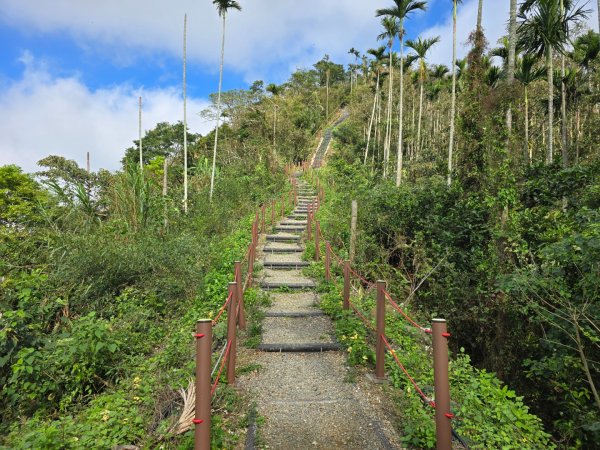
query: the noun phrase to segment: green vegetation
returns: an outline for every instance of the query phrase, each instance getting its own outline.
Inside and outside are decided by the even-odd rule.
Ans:
[[[328,99],[336,110],[345,91],[341,84],[328,93],[319,86],[319,70],[295,72],[289,83],[265,91],[259,81],[247,91],[223,92],[222,107],[229,120],[221,127],[213,199],[209,202],[212,151],[216,135],[188,135],[189,209],[186,215],[183,206],[183,124],[161,123],[144,135],[144,171],[139,171],[137,145],[125,151],[122,171],[90,173],[63,157],[51,156],[39,162],[42,170],[33,177],[14,166],[0,167],[0,369],[0,448],[108,448],[129,443],[150,449],[158,446],[192,448],[191,432],[175,437],[169,430],[177,420],[183,404],[177,390],[186,387],[194,372],[193,331],[196,319],[214,316],[226,298],[227,282],[233,277],[233,261],[243,259],[249,241],[251,224],[259,204],[290,193],[282,167],[288,161],[305,159],[325,118],[321,104]],[[220,388],[214,400],[212,444],[216,448],[231,448],[235,443],[248,408],[233,390]],[[249,326],[241,344],[252,347],[259,343],[261,315],[256,308],[269,300],[252,289],[246,292]],[[225,338],[225,324],[223,320],[214,328],[215,346]],[[273,104],[277,105],[276,129],[273,125]],[[274,132],[283,144],[274,146]],[[257,366],[248,366],[241,371],[258,370]],[[274,95],[286,92],[285,100]],[[324,60],[319,67],[333,64]]]
[[[456,430],[475,448],[531,449],[550,448],[595,449],[600,441],[600,134],[600,71],[598,34],[581,28],[587,12],[569,0],[529,0],[511,3],[509,35],[491,50],[480,25],[469,39],[469,56],[450,67],[428,64],[428,51],[438,39],[404,40],[405,22],[425,9],[426,2],[394,0],[395,6],[382,10],[386,46],[361,52],[351,49],[356,61],[346,70],[326,55],[310,69],[297,70],[282,86],[255,81],[247,90],[219,91],[202,115],[223,124],[206,136],[187,134],[189,201],[183,206],[183,124],[161,123],[145,134],[142,170],[138,165],[138,143],[125,151],[121,171],[90,173],[58,155],[44,158],[39,173],[31,176],[14,166],[0,166],[0,448],[89,449],[134,444],[142,448],[192,448],[192,432],[176,436],[170,431],[182,408],[177,391],[187,386],[194,369],[192,331],[197,318],[214,316],[224,301],[235,259],[243,259],[255,210],[263,202],[290,192],[283,173],[285,163],[305,161],[320,139],[319,130],[333,122],[342,106],[350,117],[334,130],[335,146],[319,175],[327,198],[319,213],[322,229],[342,258],[348,257],[350,204],[355,199],[360,207],[355,268],[369,279],[385,279],[393,296],[424,325],[437,316],[447,318],[451,331],[451,381]],[[398,407],[405,444],[412,449],[434,447],[433,415],[389,355],[390,392]],[[356,316],[341,311],[338,289],[324,281],[321,262],[305,270],[321,280],[322,307],[336,319],[337,338],[346,346],[350,364],[373,365],[372,338]],[[433,390],[428,339],[392,314],[386,327],[401,360],[429,396]],[[233,390],[221,386],[213,403],[213,448],[232,448],[248,419],[248,406]],[[259,343],[262,315],[255,309],[269,300],[251,288],[245,296],[251,322],[241,344],[251,348]],[[358,292],[353,301],[369,315],[375,305],[370,292]],[[224,22],[227,9],[238,9],[236,1],[215,1]],[[224,341],[224,322],[215,327],[215,345]],[[261,368],[250,363],[237,369],[244,374]],[[315,249],[309,245],[305,256],[311,260]],[[397,37],[401,47],[399,56],[393,51]]]

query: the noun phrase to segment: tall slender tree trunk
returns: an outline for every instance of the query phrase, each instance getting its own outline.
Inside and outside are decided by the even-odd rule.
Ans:
[[[547,150],[546,163],[551,164],[553,160],[553,122],[554,110],[553,99],[554,95],[553,76],[553,55],[552,48],[548,48],[546,57],[547,71],[548,95],[548,135]]]
[[[142,139],[142,98],[140,95],[139,100],[138,122],[139,145],[139,160],[140,170],[143,175],[143,160]]]
[[[517,0],[510,0],[509,34],[509,48],[507,66],[507,82],[509,86],[513,84],[514,80],[514,76],[516,55],[516,46],[517,36],[516,27],[517,5]],[[508,131],[509,137],[512,132],[512,111],[510,103],[506,113],[506,126]]]
[[[222,27],[222,38],[221,49],[220,70],[217,103],[217,120],[215,132],[215,138],[214,143],[212,167],[211,176],[211,181],[209,199],[211,202],[214,190],[214,183],[216,167],[216,162],[218,139],[218,135],[220,123],[221,113],[221,95],[223,71],[224,59],[225,34],[226,28],[226,14],[227,13],[223,12]]]
[[[529,145],[529,106],[528,91],[527,86],[524,87],[525,105],[525,150],[524,152],[530,164],[532,163],[532,150]]]
[[[168,210],[167,203],[166,199],[168,190],[168,164],[166,156],[163,163],[163,186],[162,193],[164,206],[163,207],[163,223],[165,230],[168,225]]]
[[[482,32],[482,18],[483,4],[483,0],[479,0],[478,6],[477,23],[477,28],[476,26],[477,31]]]
[[[421,75],[420,86],[419,111],[418,117],[417,132],[417,139],[415,151],[415,159],[417,159],[421,149],[421,128],[422,120],[423,98],[423,85],[424,83],[423,78]]]
[[[567,126],[566,95],[566,85],[564,80],[565,76],[565,58],[564,53],[561,57],[561,146],[562,164],[564,168],[568,167],[568,149]],[[565,15],[564,14],[564,1],[560,0],[560,6],[561,16]]]
[[[379,92],[378,85],[379,87],[379,73],[378,73],[376,89],[374,98],[372,111],[371,118],[369,124],[367,136],[367,142],[364,159],[364,165],[366,165],[368,156],[370,140],[372,127],[374,122]]]
[[[597,0],[597,9],[598,27],[598,31],[600,34],[600,0]]]
[[[399,116],[398,148],[397,153],[396,187],[399,187],[402,181],[403,159],[403,109],[404,87],[403,52],[403,19],[400,22],[400,71]]]
[[[386,135],[384,147],[384,168],[383,170],[384,178],[387,177],[388,172],[389,158],[391,143],[391,121],[392,113],[393,91],[393,65],[392,51],[393,41],[390,40],[389,47],[390,56],[389,59],[389,89],[387,110],[386,125]]]
[[[449,150],[448,153],[448,164],[447,183],[450,187],[452,180],[452,175],[453,147],[454,143],[455,121],[456,99],[456,21],[457,15],[456,11],[457,7],[456,0],[454,0],[453,11],[453,43],[452,66],[452,96],[451,101],[450,124]],[[478,24],[478,31],[480,30]],[[478,22],[479,24],[479,17]]]
[[[326,121],[329,117],[329,81],[330,73],[328,68],[326,71]]]
[[[184,144],[184,196],[183,201],[184,211],[187,215],[188,209],[188,170],[187,161],[188,157],[187,152],[187,94],[186,71],[186,49],[187,27],[187,13],[184,16],[183,54],[183,112]]]
[[[561,128],[561,148],[562,164],[564,168],[567,168],[569,163],[568,160],[568,150],[567,121],[566,94],[566,85],[564,80],[565,76],[565,56],[562,54],[561,61]]]
[[[278,105],[274,104],[274,112],[273,131],[273,152],[276,153],[276,135],[277,115],[277,106]]]

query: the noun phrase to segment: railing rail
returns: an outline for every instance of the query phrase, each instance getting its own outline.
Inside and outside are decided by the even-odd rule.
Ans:
[[[454,417],[450,408],[450,392],[448,370],[448,340],[451,335],[447,332],[445,319],[433,319],[431,328],[422,326],[403,309],[387,289],[385,281],[379,280],[374,282],[369,280],[352,267],[350,261],[344,260],[333,251],[332,245],[323,234],[322,225],[314,218],[325,199],[325,192],[318,178],[313,171],[308,171],[308,180],[316,186],[318,194],[317,199],[308,209],[307,228],[306,236],[309,241],[314,237],[315,249],[315,260],[320,260],[320,245],[325,245],[325,280],[333,281],[332,260],[342,269],[343,287],[341,293],[343,310],[352,310],[363,323],[376,337],[376,360],[375,377],[381,379],[385,378],[385,354],[390,354],[395,362],[422,398],[425,404],[435,408],[436,440],[436,449],[441,450],[451,450],[453,435],[465,448],[469,448],[452,428],[451,421]],[[393,343],[385,332],[386,307],[388,304],[412,326],[424,333],[432,336],[435,401],[427,396],[404,366],[393,347]],[[353,278],[366,288],[377,290],[376,315],[375,326],[351,300],[350,293]],[[315,231],[311,231],[314,223]]]
[[[214,319],[202,319],[197,321],[196,330],[193,336],[196,341],[195,413],[191,423],[195,426],[194,435],[194,450],[210,450],[211,403],[225,372],[228,385],[235,384],[235,372],[237,345],[237,330],[246,328],[244,297],[245,291],[252,287],[254,266],[260,233],[265,233],[268,203],[271,207],[271,226],[274,228],[279,211],[284,218],[286,207],[294,208],[297,204],[298,188],[293,173],[307,169],[306,163],[302,165],[289,165],[284,169],[290,178],[291,188],[289,198],[286,194],[260,205],[251,226],[251,241],[242,260],[234,262],[233,281],[228,284],[228,296],[218,311]],[[212,365],[212,350],[213,328],[227,313],[227,340],[221,349],[216,362]],[[243,279],[243,267],[247,263],[246,276]]]

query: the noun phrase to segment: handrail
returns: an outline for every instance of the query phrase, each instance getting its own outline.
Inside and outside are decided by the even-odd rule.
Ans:
[[[271,203],[272,226],[275,224],[275,213],[279,208],[283,217],[285,213],[287,203],[295,205],[297,201],[297,189],[293,182],[289,200],[286,202],[287,194],[263,203],[255,214],[251,229],[251,240],[247,250],[241,261],[234,261],[234,282],[230,282],[228,287],[229,293],[225,301],[218,311],[214,320],[198,320],[196,327],[196,363],[195,404],[194,417],[190,422],[195,425],[194,446],[196,450],[210,450],[211,401],[217,389],[227,364],[227,383],[232,384],[235,380],[236,348],[236,341],[237,329],[245,329],[245,317],[243,295],[252,285],[253,270],[260,233],[265,231],[266,204]],[[212,329],[224,315],[227,310],[227,339],[212,370]],[[290,177],[294,171],[299,170],[298,166],[285,166],[285,171]],[[246,275],[242,285],[243,267],[247,262]],[[216,371],[216,378],[212,380]]]
[[[465,448],[469,448],[461,437],[453,430],[450,422],[455,416],[450,410],[450,393],[448,379],[448,356],[447,341],[451,335],[446,330],[446,321],[442,319],[434,319],[431,329],[420,325],[398,305],[398,303],[386,289],[383,281],[372,282],[351,267],[350,262],[342,260],[332,249],[331,242],[325,239],[319,222],[315,220],[315,245],[324,244],[326,249],[325,268],[326,280],[331,280],[331,255],[343,270],[344,274],[344,290],[339,292],[343,299],[343,309],[351,309],[369,330],[376,333],[377,338],[376,361],[376,377],[385,378],[385,348],[391,354],[397,365],[403,372],[425,403],[433,407],[436,412],[436,435],[438,443],[438,449],[451,449],[451,443],[453,435]],[[385,307],[387,303],[414,327],[427,334],[432,335],[434,359],[434,384],[436,401],[428,398],[400,360],[385,333]],[[370,288],[377,288],[376,326],[375,327],[350,299],[350,287],[351,283],[350,274],[354,275],[361,283]],[[313,211],[309,209],[307,223],[310,228],[315,215],[324,201],[325,193],[321,185],[318,195],[318,201]],[[319,187],[319,179],[311,173],[310,181],[315,182]],[[316,261],[319,257],[320,249],[315,251]],[[309,229],[306,237],[310,240],[312,233]]]

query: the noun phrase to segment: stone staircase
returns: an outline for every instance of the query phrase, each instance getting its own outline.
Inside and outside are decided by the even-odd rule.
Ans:
[[[274,227],[275,233],[266,235],[262,253],[265,263],[259,287],[268,292],[273,303],[264,313],[262,341],[253,357],[254,362],[261,366],[261,370],[239,378],[239,384],[255,398],[259,415],[266,419],[260,430],[261,448],[278,449],[392,449],[401,447],[392,444],[386,435],[394,435],[388,423],[385,433],[380,421],[365,412],[366,401],[363,392],[356,384],[346,382],[349,369],[344,362],[346,358],[335,338],[332,322],[318,307],[319,298],[315,291],[316,283],[301,272],[310,263],[302,259],[307,207],[316,197],[313,190],[303,180],[298,179],[299,195],[297,208],[286,218]],[[256,443],[246,442],[246,449],[257,448]]]

